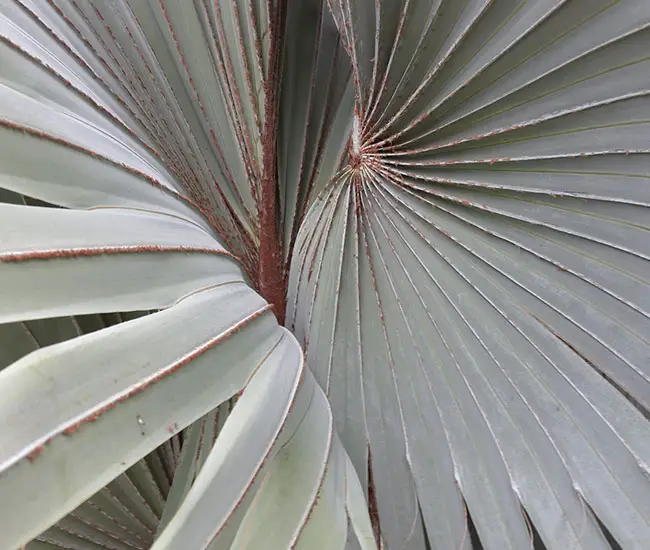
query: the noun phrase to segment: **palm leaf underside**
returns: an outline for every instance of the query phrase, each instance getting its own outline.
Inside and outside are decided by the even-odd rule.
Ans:
[[[650,3],[644,0],[286,0],[114,0],[6,0],[0,4],[0,492],[0,547],[38,549],[287,548],[385,549],[644,549],[650,547],[650,300],[649,181]],[[284,29],[277,120],[277,214],[288,287],[285,329],[253,288],[260,257],[264,132],[274,72],[271,37],[278,24]]]

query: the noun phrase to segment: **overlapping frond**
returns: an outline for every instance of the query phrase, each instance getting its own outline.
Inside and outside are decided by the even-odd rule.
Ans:
[[[278,506],[291,508],[274,535],[279,545],[313,548],[322,531],[309,525],[327,525],[328,548],[343,548],[348,538],[348,518],[363,548],[374,545],[362,489],[334,430],[329,404],[307,367],[295,338],[277,323],[266,301],[250,287],[257,259],[261,129],[264,115],[264,60],[268,34],[267,4],[195,2],[189,7],[177,2],[9,2],[0,7],[0,279],[2,290],[0,313],[0,416],[5,424],[0,439],[0,488],[2,513],[0,547],[15,548],[30,541],[29,548],[150,548],[265,547],[267,515],[263,510],[270,494]],[[313,117],[318,130],[308,133],[305,185],[317,181],[320,158],[329,152],[326,140],[339,111],[307,108],[303,121]],[[347,88],[346,58],[334,48],[322,64],[344,69],[323,91],[339,100]],[[299,471],[304,482],[291,493],[276,494],[292,471]],[[299,197],[291,198],[295,214],[309,198],[299,185]]]
[[[34,537],[28,548],[373,548],[377,538],[385,549],[562,549],[645,548],[650,537],[650,344],[648,180],[650,4],[643,0],[209,0],[174,1],[8,0],[0,8],[0,417],[7,423],[0,440],[0,482],[0,541],[12,549]],[[260,284],[261,242],[277,237],[277,262],[288,272],[287,324],[299,342],[275,320],[267,303],[250,288]],[[265,233],[264,217],[271,218],[278,235]]]
[[[548,548],[609,548],[610,533],[623,548],[644,548],[650,538],[650,425],[647,420],[650,394],[649,241],[649,40],[650,6],[647,2],[483,1],[362,2],[330,0],[330,6],[352,60],[357,108],[350,163],[314,203],[301,229],[291,270],[288,322],[306,347],[307,360],[330,399],[341,437],[360,474],[372,466],[370,489],[377,503],[379,528],[387,548],[423,548],[427,537],[434,548],[469,548],[468,514],[485,549],[528,548],[534,532]]]

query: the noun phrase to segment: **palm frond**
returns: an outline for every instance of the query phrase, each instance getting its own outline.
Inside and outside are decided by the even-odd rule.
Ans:
[[[649,459],[648,280],[648,108],[647,53],[650,10],[646,2],[359,2],[331,0],[330,4],[353,64],[358,105],[351,163],[317,199],[301,228],[291,269],[288,321],[305,347],[308,360],[331,402],[341,437],[358,471],[365,475],[370,460],[382,536],[388,548],[424,548],[426,535],[439,548],[469,548],[465,505],[484,548],[526,548],[530,543],[529,518],[547,548],[609,548],[599,520],[624,548],[642,548],[650,538]]]
[[[7,548],[168,548],[495,549],[641,549],[650,541],[650,330],[648,178],[650,4],[643,0],[400,0],[196,0],[188,1],[7,0],[0,7],[0,413],[7,426],[0,438],[0,497],[0,540]]]
[[[0,183],[5,201],[0,207],[0,279],[3,287],[0,334],[8,344],[0,375],[0,415],[9,422],[1,440],[0,489],[3,498],[2,545],[14,548],[36,536],[35,546],[134,548],[165,547],[248,546],[265,514],[246,514],[250,507],[264,509],[268,495],[292,508],[276,535],[278,543],[310,547],[321,532],[304,526],[312,518],[329,526],[330,546],[339,547],[348,538],[348,507],[364,548],[373,546],[361,488],[333,429],[329,405],[305,365],[302,352],[291,334],[277,324],[266,301],[248,286],[255,274],[258,205],[259,140],[251,136],[263,113],[255,112],[263,96],[243,94],[250,82],[241,79],[250,47],[263,48],[268,15],[246,11],[237,14],[233,4],[196,3],[190,11],[177,4],[12,3],[2,6],[1,154]],[[291,494],[275,495],[287,475],[287,464],[305,480]],[[317,155],[310,157],[310,183],[316,176]],[[246,16],[238,30],[223,19]],[[237,406],[226,414],[221,404],[237,397]],[[241,41],[229,33],[243,31],[251,34]]]

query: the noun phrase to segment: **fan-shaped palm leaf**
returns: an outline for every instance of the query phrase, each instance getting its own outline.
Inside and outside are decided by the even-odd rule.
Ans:
[[[1,441],[2,542],[11,549],[36,537],[29,548],[370,548],[377,543],[386,549],[465,548],[646,548],[650,539],[650,425],[648,264],[648,59],[650,4],[642,0],[400,0],[145,1],[11,0],[0,6],[0,322],[0,413],[6,422]]]

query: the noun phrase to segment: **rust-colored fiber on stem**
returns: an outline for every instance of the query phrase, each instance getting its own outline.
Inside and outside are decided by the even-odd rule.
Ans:
[[[258,273],[258,284],[261,295],[271,304],[280,324],[284,323],[286,300],[286,292],[280,232],[278,220],[279,209],[277,159],[277,134],[281,69],[281,59],[283,44],[286,8],[286,0],[276,0],[271,11],[269,62],[269,73],[264,84],[265,95],[264,108],[265,115],[263,131],[262,154],[263,172],[261,186],[261,202],[259,206],[260,220],[260,239]]]
[[[377,497],[374,483],[372,467],[372,459],[370,451],[368,449],[368,508],[373,532],[378,549],[380,546],[380,541],[381,531]]]

